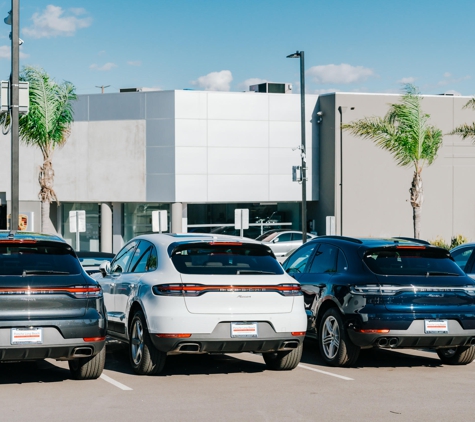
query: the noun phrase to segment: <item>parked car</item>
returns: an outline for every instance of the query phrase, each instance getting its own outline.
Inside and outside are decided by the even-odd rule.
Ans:
[[[85,273],[71,247],[59,237],[42,234],[0,230],[0,361],[31,361],[49,358],[68,361],[72,377],[76,379],[91,379],[98,378],[103,370],[105,358],[106,319],[101,286]]]
[[[290,370],[296,367],[300,360],[306,325],[306,317],[300,284],[285,273],[269,248],[253,240],[221,235],[201,234],[152,234],[139,236],[127,243],[111,262],[101,264],[102,277],[99,281],[103,288],[108,317],[108,335],[129,344],[131,368],[138,374],[155,374],[163,369],[167,355],[181,353],[222,353],[261,352],[268,367],[275,370]]]
[[[101,263],[105,261],[112,261],[116,254],[105,252],[77,251],[76,254],[81,264],[85,270],[89,275],[99,272],[99,268]]]
[[[268,231],[261,235],[256,238],[256,240],[263,242],[271,248],[276,256],[277,257],[282,257],[291,251],[297,248],[302,245],[302,232],[293,230],[283,229],[274,229]],[[307,232],[307,240],[310,240],[316,237],[316,236]]]
[[[415,348],[434,349],[443,363],[458,365],[473,362],[475,354],[475,281],[466,275],[456,264],[448,251],[416,240],[395,239],[361,239],[333,236],[321,236],[300,247],[283,263],[283,268],[300,283],[303,291],[308,319],[307,336],[317,339],[321,355],[327,364],[334,366],[352,366],[356,361],[362,348]]]
[[[460,267],[463,271],[473,278],[475,278],[475,255],[473,252],[475,249],[475,243],[466,243],[453,248],[450,252],[454,260]]]

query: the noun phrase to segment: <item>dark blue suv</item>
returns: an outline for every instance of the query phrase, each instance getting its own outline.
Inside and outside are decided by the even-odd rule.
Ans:
[[[355,364],[361,349],[370,348],[414,348],[435,349],[443,363],[456,365],[469,364],[475,357],[475,281],[464,273],[454,261],[447,250],[430,245],[426,242],[402,238],[382,239],[360,239],[336,236],[321,236],[301,246],[283,264],[284,269],[300,282],[305,298],[305,303],[308,319],[307,336],[317,339],[322,357],[331,366],[350,366]]]

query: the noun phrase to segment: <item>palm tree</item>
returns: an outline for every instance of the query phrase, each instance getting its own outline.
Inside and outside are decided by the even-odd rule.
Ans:
[[[20,76],[20,80],[29,82],[29,113],[19,117],[19,131],[20,139],[27,145],[32,145],[39,148],[43,156],[43,164],[40,168],[39,177],[40,190],[39,195],[41,202],[41,232],[55,234],[56,232],[50,218],[50,203],[54,201],[59,202],[53,187],[54,183],[54,172],[52,164],[53,153],[55,149],[64,145],[69,135],[73,117],[72,101],[76,99],[75,88],[72,83],[65,81],[59,85],[42,69],[28,66],[23,68]],[[0,116],[0,124],[9,125],[9,114]]]
[[[413,209],[413,216],[414,238],[420,238],[421,207],[423,202],[423,187],[421,174],[424,166],[432,164],[442,143],[442,131],[428,123],[430,116],[422,111],[421,106],[422,99],[416,88],[409,84],[404,86],[404,93],[400,103],[391,104],[388,112],[384,118],[378,117],[365,118],[342,126],[343,129],[348,131],[355,135],[372,140],[380,147],[390,152],[395,159],[398,166],[413,167],[414,173],[410,190],[410,202]]]
[[[456,128],[451,132],[448,134],[453,135],[458,135],[462,136],[462,139],[471,138],[474,142],[475,140],[475,123],[470,124],[472,125],[464,124]],[[463,108],[470,108],[475,110],[475,98],[471,98],[465,105]]]

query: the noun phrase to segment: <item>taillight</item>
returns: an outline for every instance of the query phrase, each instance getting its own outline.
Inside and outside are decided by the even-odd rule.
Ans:
[[[26,295],[49,294],[67,294],[73,296],[77,298],[97,298],[102,296],[102,290],[100,286],[76,286],[72,287],[37,287],[33,288],[29,287],[25,288],[0,288],[0,295]]]
[[[306,332],[304,331],[301,331],[297,332],[291,332],[291,335],[294,336],[305,336],[306,334]]]
[[[212,285],[190,284],[165,284],[153,286],[152,290],[155,295],[168,296],[199,296],[208,293],[224,293],[228,292],[237,293],[266,293],[273,292],[278,293],[284,296],[297,296],[302,295],[301,287],[297,284],[271,285],[240,285],[236,286],[232,285]]]
[[[157,337],[162,338],[187,338],[191,337],[191,334],[185,333],[175,333],[177,334],[171,333],[162,333],[160,334],[155,334]]]
[[[365,334],[386,334],[390,332],[390,330],[388,329],[359,329],[358,332]]]
[[[83,338],[83,341],[88,342],[94,342],[105,341],[105,338],[107,337],[86,337],[88,338]]]

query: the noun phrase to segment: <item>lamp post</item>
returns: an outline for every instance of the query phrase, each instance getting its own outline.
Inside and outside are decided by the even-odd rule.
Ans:
[[[345,106],[339,106],[338,109],[340,116],[340,236],[343,236],[343,127],[342,129],[343,123],[343,113],[349,108]],[[354,110],[356,108],[351,106],[350,110]]]
[[[9,109],[11,120],[11,203],[10,224],[10,230],[18,230],[19,208],[19,47],[20,43],[19,34],[19,0],[11,0],[11,10],[8,17],[4,19],[5,24],[11,25],[11,64],[10,87],[10,100]]]
[[[301,162],[302,206],[302,242],[306,244],[307,236],[307,223],[306,200],[306,179],[307,181],[306,172],[306,156],[305,121],[305,86],[304,63],[304,51],[296,51],[296,52],[287,56],[287,58],[300,58],[300,79],[301,113],[301,143],[300,147],[301,157]]]

